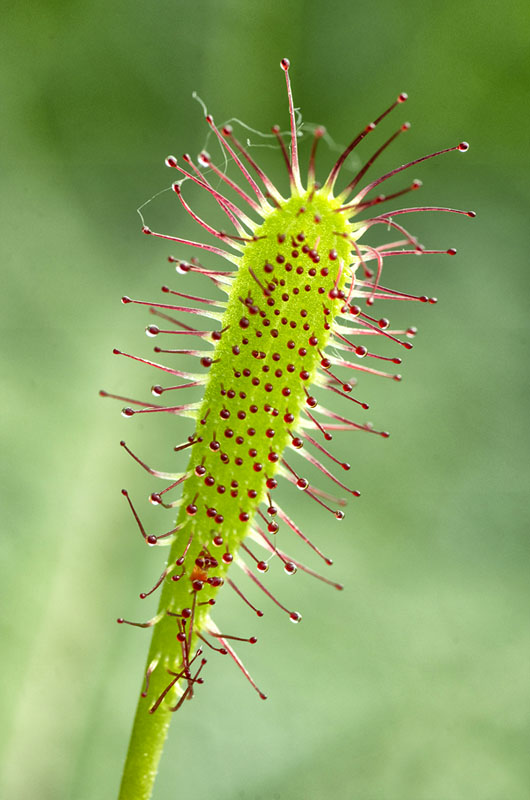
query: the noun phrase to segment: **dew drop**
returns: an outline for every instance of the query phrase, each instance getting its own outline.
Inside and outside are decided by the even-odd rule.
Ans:
[[[295,611],[290,613],[289,617],[291,621],[292,622],[296,624],[300,622],[302,618],[302,615],[298,612]]]
[[[190,271],[191,267],[191,265],[186,262],[180,261],[178,261],[175,266],[175,270],[177,274],[182,275],[186,274]]]

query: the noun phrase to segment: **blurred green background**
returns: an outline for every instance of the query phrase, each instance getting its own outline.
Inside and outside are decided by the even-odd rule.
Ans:
[[[529,735],[528,518],[527,363],[528,356],[529,4],[473,1],[247,2],[27,1],[4,0],[0,35],[2,222],[2,567],[1,796],[7,800],[111,800],[115,797],[147,649],[148,631],[117,628],[115,617],[148,618],[157,604],[137,598],[161,572],[161,553],[145,550],[119,490],[127,485],[152,530],[168,530],[168,520],[143,500],[154,487],[118,447],[122,436],[145,459],[167,470],[173,446],[192,429],[171,420],[120,417],[120,404],[97,398],[99,388],[131,396],[144,395],[156,374],[111,355],[112,347],[150,354],[143,330],[149,319],[141,308],[120,306],[120,294],[157,299],[160,284],[173,279],[166,254],[192,254],[141,235],[135,208],[174,180],[162,163],[167,153],[198,152],[207,136],[201,110],[190,94],[195,89],[219,122],[233,116],[264,132],[275,122],[288,126],[281,57],[289,56],[296,101],[306,121],[325,124],[337,145],[344,144],[404,89],[411,98],[377,137],[378,144],[405,118],[414,124],[373,173],[467,138],[472,150],[426,163],[409,176],[424,179],[420,201],[478,210],[476,221],[449,215],[411,216],[409,226],[429,247],[459,247],[458,258],[394,259],[385,272],[388,285],[439,296],[438,306],[379,307],[397,323],[417,324],[421,334],[404,364],[402,385],[366,378],[360,383],[374,423],[393,432],[388,441],[360,434],[336,438],[335,451],[352,462],[351,480],[364,494],[338,526],[297,495],[288,500],[300,524],[335,560],[332,575],[347,584],[342,596],[301,574],[289,580],[278,568],[269,573],[271,587],[305,616],[295,628],[271,605],[260,622],[230,594],[217,606],[219,624],[234,633],[259,635],[261,643],[240,653],[270,699],[263,704],[228,660],[210,658],[205,686],[175,719],[156,786],[155,800],[189,797],[223,800],[309,800],[333,796],[366,800],[520,800],[530,797]],[[163,194],[146,210],[146,222],[169,233],[200,236],[172,194]],[[254,151],[285,189],[281,157],[274,148]],[[324,145],[320,154],[320,177],[337,154]],[[198,194],[193,205],[206,215],[210,207]]]

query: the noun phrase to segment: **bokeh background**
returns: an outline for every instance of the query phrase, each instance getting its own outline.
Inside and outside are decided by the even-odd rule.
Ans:
[[[326,124],[332,140],[320,153],[321,176],[336,157],[335,151],[405,89],[411,98],[375,138],[379,144],[404,118],[414,123],[373,173],[466,138],[473,148],[427,163],[410,175],[425,181],[414,201],[477,209],[477,220],[447,215],[417,216],[406,221],[429,247],[459,247],[458,258],[393,259],[386,272],[389,285],[439,297],[438,306],[379,307],[397,323],[417,324],[421,332],[403,367],[402,384],[367,378],[360,383],[374,423],[393,432],[389,441],[362,434],[337,437],[336,450],[353,464],[350,476],[363,495],[339,526],[298,495],[288,501],[305,530],[336,560],[331,574],[347,585],[342,595],[300,574],[288,580],[279,568],[269,571],[270,585],[305,617],[293,627],[273,605],[260,622],[230,594],[218,604],[220,625],[236,633],[260,635],[260,643],[241,654],[270,699],[262,704],[229,660],[210,658],[206,684],[174,721],[155,791],[155,800],[186,797],[249,800],[311,800],[334,796],[366,800],[519,800],[530,798],[528,571],[528,261],[530,13],[524,0],[338,2],[255,0],[39,2],[4,0],[0,38],[2,219],[2,501],[0,795],[7,800],[111,800],[115,798],[147,649],[148,631],[116,627],[115,617],[148,618],[157,604],[137,598],[161,572],[161,554],[144,548],[119,490],[127,485],[153,531],[171,527],[144,499],[155,487],[118,446],[122,437],[155,466],[170,467],[171,449],[191,428],[171,419],[122,419],[119,404],[98,398],[99,388],[131,396],[145,395],[156,374],[110,354],[113,346],[150,355],[143,329],[149,318],[140,307],[122,307],[120,295],[157,299],[160,284],[173,279],[165,256],[192,254],[141,235],[135,208],[172,182],[163,160],[168,153],[197,152],[206,142],[202,111],[191,95],[195,89],[219,122],[234,116],[265,133],[275,121],[288,125],[281,57],[291,58],[295,100],[307,122]],[[168,233],[198,235],[173,194],[163,193],[145,209],[147,223]],[[274,147],[254,151],[285,188],[281,157]],[[197,194],[194,207],[206,215],[210,206]],[[255,146],[268,141],[238,128]]]

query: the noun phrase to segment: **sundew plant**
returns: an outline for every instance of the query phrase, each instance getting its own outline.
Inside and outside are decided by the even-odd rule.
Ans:
[[[404,93],[351,141],[322,182],[316,179],[316,151],[326,129],[316,127],[304,178],[300,170],[297,122],[289,78],[289,61],[283,58],[290,118],[290,142],[286,143],[278,125],[272,128],[287,169],[290,193],[284,197],[236,137],[230,125],[217,126],[209,113],[205,120],[241,179],[236,181],[203,150],[196,163],[189,155],[167,157],[166,164],[179,175],[172,187],[183,209],[206,235],[197,242],[143,228],[143,232],[191,249],[216,255],[220,263],[212,270],[196,258],[169,257],[176,268],[178,288],[163,286],[166,303],[122,297],[122,303],[145,305],[154,318],[146,329],[164,363],[114,349],[114,354],[142,363],[162,376],[152,387],[153,402],[100,393],[127,402],[122,415],[162,414],[189,418],[190,434],[177,448],[178,472],[168,473],[151,468],[122,440],[121,445],[148,474],[166,483],[149,496],[152,503],[169,511],[170,521],[163,533],[148,533],[127,491],[122,490],[146,546],[167,547],[168,559],[153,588],[139,596],[160,595],[158,614],[145,623],[118,618],[119,623],[153,630],[119,797],[123,800],[147,800],[151,794],[168,727],[175,711],[199,693],[210,657],[229,656],[260,698],[266,697],[234,649],[258,641],[220,631],[215,622],[215,605],[225,592],[235,592],[260,618],[262,601],[271,602],[295,624],[302,616],[270,591],[264,577],[272,558],[280,559],[288,576],[300,570],[339,590],[343,587],[329,577],[326,543],[299,527],[294,510],[280,506],[274,494],[280,480],[296,485],[307,504],[337,524],[344,518],[344,498],[360,495],[346,480],[350,465],[334,456],[332,438],[352,432],[388,437],[363,419],[368,405],[357,394],[357,378],[366,375],[399,381],[400,353],[411,349],[416,328],[396,329],[373,309],[386,300],[434,303],[436,298],[412,295],[390,287],[383,271],[384,260],[410,255],[455,254],[455,249],[426,250],[402,224],[404,216],[421,211],[445,211],[474,217],[474,212],[438,207],[394,207],[393,201],[421,188],[418,178],[387,195],[380,193],[386,181],[435,156],[469,149],[465,142],[404,164],[367,183],[364,177],[377,159],[410,125],[401,123],[345,185],[343,166],[349,155],[407,97]],[[189,206],[185,193],[191,181],[211,197],[225,215],[227,230],[215,229]],[[290,536],[298,537],[307,545],[308,555],[323,562],[322,573],[288,555]],[[213,292],[199,297],[185,292],[185,274],[196,273]],[[197,358],[197,372],[180,371],[173,363],[178,354]],[[351,403],[352,418],[338,413],[332,406],[337,395]],[[376,246],[362,241],[373,227],[390,240]],[[186,402],[186,388],[203,387],[201,402]],[[314,486],[303,475],[308,464],[323,480]],[[382,339],[392,344],[394,354],[385,357],[376,351]]]

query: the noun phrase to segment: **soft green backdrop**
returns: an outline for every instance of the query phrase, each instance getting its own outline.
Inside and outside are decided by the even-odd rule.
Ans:
[[[175,249],[141,235],[135,208],[173,179],[162,163],[167,153],[197,152],[206,137],[201,111],[190,95],[196,89],[219,121],[235,115],[261,131],[287,120],[281,57],[290,56],[296,101],[307,121],[324,123],[337,143],[344,143],[403,89],[412,98],[385,129],[408,117],[414,126],[385,159],[383,168],[468,138],[473,147],[465,157],[456,153],[418,169],[424,202],[477,208],[478,219],[441,216],[408,220],[427,244],[460,247],[457,259],[401,259],[391,284],[439,296],[439,306],[398,308],[391,316],[421,326],[416,346],[406,359],[403,384],[362,380],[374,423],[393,431],[388,442],[362,435],[341,437],[337,449],[353,463],[352,481],[364,494],[339,526],[296,496],[297,517],[335,560],[334,574],[347,585],[342,596],[298,574],[293,580],[271,570],[271,585],[305,615],[296,628],[271,606],[260,623],[229,595],[219,609],[220,624],[236,633],[257,633],[261,643],[242,654],[270,700],[262,704],[228,660],[210,658],[206,684],[175,720],[154,796],[158,800],[214,797],[218,800],[307,800],[334,796],[363,800],[520,800],[530,798],[528,571],[528,355],[529,7],[523,0],[495,3],[476,0],[353,2],[119,0],[3,2],[0,39],[2,226],[2,564],[1,797],[9,800],[114,800],[147,647],[148,632],[115,626],[115,617],[146,618],[153,610],[137,598],[160,572],[160,554],[144,548],[118,490],[128,485],[152,528],[161,532],[168,523],[142,500],[153,487],[117,446],[122,436],[146,458],[166,468],[173,445],[189,430],[167,420],[123,420],[115,403],[97,399],[99,387],[134,396],[152,383],[151,372],[111,356],[113,345],[148,354],[142,309],[120,306],[120,294],[156,298],[160,284],[172,278],[165,257]],[[148,210],[148,221],[171,233],[195,232],[172,194],[164,194]],[[284,180],[278,153],[262,150],[271,173]],[[322,171],[334,155],[322,147]]]

